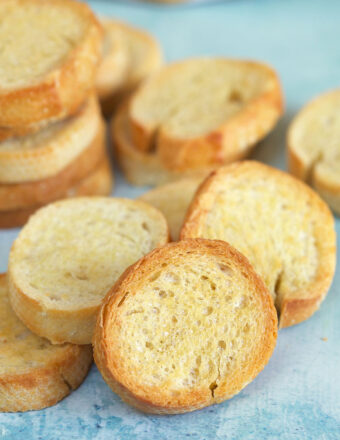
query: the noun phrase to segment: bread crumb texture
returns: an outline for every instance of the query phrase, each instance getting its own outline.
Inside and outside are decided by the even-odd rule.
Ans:
[[[54,346],[47,341],[28,330],[12,311],[9,301],[8,292],[5,274],[0,274],[0,411],[22,411],[43,408],[54,404],[68,394],[81,383],[86,375],[92,360],[92,352],[90,346],[79,347],[68,344]],[[72,372],[74,368],[75,377]]]
[[[90,22],[78,18],[77,9],[65,7],[65,3],[53,2],[53,7],[47,2],[39,1],[2,0],[0,4],[0,39],[2,43],[2,49],[0,53],[0,88],[14,89],[39,80],[62,62],[70,53],[87,32]]]
[[[213,173],[201,187],[191,205],[181,234],[181,238],[198,237],[224,240],[232,245],[247,257],[256,270],[262,277],[269,289],[279,310],[283,311],[285,300],[306,300],[306,308],[311,299],[315,298],[315,310],[328,291],[335,269],[335,241],[334,220],[328,208],[315,192],[299,181],[285,173],[257,162],[246,161],[225,167]],[[294,316],[291,323],[296,323],[309,316]]]
[[[230,398],[250,382],[266,364],[275,346],[277,327],[276,313],[269,292],[244,257],[224,242],[205,240],[186,240],[155,250],[126,272],[106,298],[98,318],[94,342],[96,363],[110,386],[128,402],[144,411],[159,413],[179,413],[193,410]]]

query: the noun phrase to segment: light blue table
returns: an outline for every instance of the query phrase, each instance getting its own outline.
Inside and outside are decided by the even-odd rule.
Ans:
[[[338,270],[332,288],[320,310],[307,322],[280,332],[275,353],[264,371],[237,396],[223,404],[185,415],[162,417],[141,414],[123,403],[105,384],[95,366],[87,379],[79,389],[55,407],[41,411],[22,414],[0,415],[0,439],[41,439],[45,440],[78,439],[150,440],[211,439],[240,439],[255,440],[276,439],[327,440],[340,439],[340,270]],[[280,73],[287,103],[286,114],[274,132],[257,149],[253,157],[281,168],[285,167],[284,143],[287,126],[295,113],[307,100],[322,91],[340,86],[340,2],[336,0],[235,0],[210,5],[166,7],[162,6],[93,1],[93,5],[98,12],[111,14],[154,32],[163,46],[168,61],[195,55],[222,55],[260,59],[273,64]],[[8,251],[18,231],[0,232],[0,271],[6,271]],[[115,195],[135,197],[142,191],[130,187],[118,177]],[[337,219],[337,231],[340,236],[340,221]]]

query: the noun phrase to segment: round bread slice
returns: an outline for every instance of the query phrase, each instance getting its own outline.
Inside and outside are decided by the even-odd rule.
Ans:
[[[49,202],[53,202],[60,199],[84,196],[106,196],[110,195],[113,185],[113,175],[108,158],[104,158],[98,166],[87,176],[75,185],[70,187],[53,200]],[[5,211],[0,211],[0,229],[12,228],[21,226],[25,224],[31,215],[44,206],[43,204],[39,205],[35,205],[24,208]]]
[[[221,58],[196,58],[165,66],[159,73],[154,75],[133,94],[129,105],[128,120],[134,147],[141,151],[157,151],[162,161],[169,169],[182,170],[188,167],[216,166],[231,162],[246,156],[254,145],[272,130],[283,110],[283,100],[278,77],[271,68],[261,63]]]
[[[74,113],[83,102],[94,85],[97,66],[99,61],[102,38],[101,28],[87,4],[71,0],[1,0],[0,5],[0,38],[3,48],[0,53],[0,64],[1,68],[0,79],[0,127],[12,128],[12,135],[26,126],[34,126],[41,121],[60,119]]]
[[[289,171],[297,177],[309,183],[322,197],[339,216],[340,214],[340,101],[340,90],[334,90],[318,97],[305,106],[295,118],[290,126],[287,139]]]
[[[87,374],[92,362],[92,350],[90,345],[82,346],[67,344],[56,346],[51,344],[46,340],[32,333],[28,330],[16,316],[10,306],[6,278],[6,274],[0,274],[0,404],[0,412],[14,412],[36,410],[52,406],[68,395],[82,383]]]
[[[107,291],[126,268],[154,248],[167,242],[169,234],[166,220],[158,210],[144,202],[127,199],[96,197],[87,197],[57,202],[41,209],[31,217],[15,241],[10,254],[9,267],[9,276],[10,296],[13,309],[26,326],[39,335],[47,338],[53,343],[68,342],[82,344],[87,344],[91,342],[97,311]]]
[[[82,152],[93,142],[100,128],[101,120],[100,111],[96,97],[92,95],[77,115],[63,121],[51,124],[39,131],[25,137],[9,139],[0,143],[0,183],[18,183],[38,181],[56,175],[72,162]]]
[[[281,328],[296,324],[307,319],[318,309],[330,286],[335,271],[336,249],[336,240],[333,217],[327,206],[313,190],[288,174],[258,162],[245,161],[216,170],[202,185],[196,194],[187,213],[181,233],[181,239],[196,237],[223,240],[231,244],[246,256],[257,272],[261,275],[273,297],[278,311]]]
[[[147,153],[141,152],[134,148],[128,128],[127,119],[127,104],[120,107],[111,122],[111,137],[113,141],[113,146],[117,160],[123,172],[125,177],[131,184],[141,186],[152,186],[166,183],[186,177],[203,177],[208,175],[212,168],[204,167],[200,169],[190,169],[179,171],[169,170],[160,160],[157,153]]]
[[[277,318],[272,299],[266,287],[244,256],[226,243],[221,241],[198,239],[174,243],[153,251],[127,270],[107,295],[100,310],[94,336],[94,350],[95,362],[108,385],[128,403],[145,412],[164,414],[183,413],[221,402],[235,395],[257,376],[267,363],[274,349],[277,335]]]
[[[104,114],[110,115],[115,109],[118,103],[137,87],[144,79],[154,72],[159,69],[163,62],[163,57],[161,49],[157,41],[152,35],[145,31],[115,20],[106,17],[102,22],[106,36],[104,43],[104,54],[98,73],[96,86]]]
[[[70,164],[68,164],[65,168],[55,175],[41,180],[30,182],[6,184],[0,184],[0,212],[25,208],[45,204],[54,201],[63,196],[68,189],[78,184],[96,169],[100,163],[104,160],[105,154],[105,125],[103,121],[95,138]]]
[[[178,241],[180,232],[185,216],[187,210],[203,178],[186,178],[160,186],[153,189],[140,196],[139,199],[148,203],[160,210],[164,215],[168,222],[170,231],[170,235],[173,241]]]

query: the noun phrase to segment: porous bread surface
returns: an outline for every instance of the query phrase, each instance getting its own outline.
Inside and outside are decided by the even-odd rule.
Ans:
[[[7,211],[21,208],[30,207],[34,205],[41,205],[56,200],[66,192],[70,188],[78,184],[91,173],[92,173],[105,156],[105,125],[103,121],[94,139],[89,146],[82,151],[75,159],[57,174],[41,180],[31,182],[4,184],[0,184],[0,211]]]
[[[84,150],[91,144],[100,129],[101,118],[97,98],[92,94],[77,115],[63,121],[50,124],[36,133],[28,135],[24,137],[8,139],[0,143],[0,183],[18,183],[30,181],[35,181],[55,175],[63,169],[70,163]]]
[[[218,58],[197,58],[166,66],[136,91],[131,100],[129,110],[129,123],[135,147],[143,151],[159,149],[165,161],[169,161],[173,168],[179,167],[184,162],[199,163],[206,161],[213,163],[220,163],[245,152],[272,129],[282,111],[282,100],[279,82],[275,72],[267,66],[259,63]]]
[[[113,173],[108,159],[104,158],[96,167],[93,171],[73,186],[69,187],[53,199],[49,200],[50,203],[60,199],[84,196],[108,196],[111,192],[114,182]],[[21,226],[25,224],[31,215],[43,206],[43,204],[30,206],[26,206],[25,208],[2,211],[0,209],[0,228],[11,228]]]
[[[315,311],[326,294],[332,280],[335,268],[335,240],[334,221],[332,215],[322,200],[307,186],[285,173],[260,163],[246,161],[218,169],[208,178],[196,194],[188,211],[181,233],[181,238],[200,237],[225,240],[246,256],[265,282],[274,299],[280,315],[280,326],[285,326],[294,324],[306,319]]]
[[[4,89],[10,89],[24,86],[28,83],[39,81],[42,76],[49,72],[65,59],[74,48],[87,30],[89,24],[83,20],[79,20],[75,10],[65,7],[65,2],[61,8],[57,3],[52,7],[46,2],[3,0],[0,4],[0,39],[3,45],[3,49],[0,54],[0,87]]]
[[[289,169],[296,176],[312,185],[339,215],[340,213],[340,90],[334,90],[318,97],[305,106],[295,118],[290,127],[287,140],[288,148]]]
[[[82,382],[86,375],[92,360],[91,346],[77,346],[69,344],[54,346],[46,340],[34,334],[24,326],[14,313],[10,305],[5,274],[0,274],[0,411],[22,411],[43,408],[54,404],[67,395]]]
[[[162,162],[156,152],[152,154],[139,151],[134,147],[128,128],[127,119],[127,105],[123,104],[111,120],[111,131],[114,151],[118,162],[127,180],[132,184],[141,186],[150,185],[158,185],[174,181],[186,177],[204,177],[213,169],[210,167],[203,167],[200,169],[189,169],[178,171],[170,170]]]
[[[169,224],[170,234],[173,241],[178,241],[181,228],[188,208],[196,191],[203,179],[201,178],[187,178],[159,186],[147,192],[140,197],[140,199],[151,204],[163,213]]]
[[[0,103],[1,107],[0,126],[15,127],[33,124],[45,119],[61,118],[73,113],[85,99],[93,84],[95,72],[98,61],[102,35],[100,27],[91,11],[86,4],[69,0],[1,0],[0,5],[0,39],[4,45],[0,55]]]
[[[123,52],[125,63],[121,63],[121,68],[117,69],[113,72],[113,68],[107,65],[104,56],[104,64],[99,69],[107,79],[105,88],[101,86],[97,83],[97,88],[100,97],[103,110],[105,114],[111,113],[124,98],[137,87],[139,83],[161,66],[163,59],[161,48],[155,38],[144,30],[139,29],[124,23],[106,17],[103,21],[106,32],[111,41],[111,48],[115,43]],[[107,56],[106,61],[110,61]]]
[[[179,413],[193,410],[230,398],[250,382],[265,366],[275,346],[277,331],[276,313],[269,293],[246,259],[234,249],[224,242],[205,240],[186,240],[157,249],[127,270],[105,299],[98,317],[94,340],[94,353],[96,363],[108,384],[129,403],[146,412],[165,413]]]
[[[13,308],[29,328],[55,342],[90,343],[97,310],[107,291],[126,268],[154,248],[168,242],[168,227],[165,219],[159,211],[144,202],[125,199],[98,197],[81,197],[50,204],[33,215],[20,233],[11,250],[9,266],[9,275]],[[28,301],[36,313],[45,312],[35,319],[23,304]],[[58,321],[66,320],[64,328],[59,328],[54,320],[54,315]]]

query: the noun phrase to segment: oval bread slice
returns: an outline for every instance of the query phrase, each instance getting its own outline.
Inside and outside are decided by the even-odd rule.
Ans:
[[[35,133],[25,137],[9,139],[0,143],[0,183],[19,183],[35,181],[50,177],[57,174],[73,161],[77,156],[89,146],[94,139],[100,128],[101,120],[100,110],[98,104],[97,99],[93,94],[78,114],[66,120],[49,125],[43,129]]]
[[[252,268],[246,258],[225,242],[200,239],[182,241],[156,249],[127,270],[107,295],[102,305],[98,318],[94,338],[94,351],[95,361],[107,384],[128,403],[145,412],[164,414],[181,413],[201,408],[230,398],[243,389],[266,365],[274,349],[277,335],[277,319],[273,302],[265,285]]]
[[[110,195],[113,185],[113,174],[108,159],[104,158],[101,162],[90,174],[73,186],[69,187],[65,192],[60,194],[54,200],[50,200],[51,203],[59,199],[70,198],[84,196],[106,196]],[[36,212],[39,209],[43,207],[43,205],[34,205],[24,208],[5,211],[0,211],[0,228],[12,228],[24,225],[32,214]]]
[[[85,100],[94,84],[97,65],[99,61],[102,35],[100,26],[87,4],[71,0],[1,0],[0,5],[0,39],[4,45],[0,55],[1,72],[0,77],[0,127],[11,127],[14,135],[17,127],[21,131],[23,126],[33,125],[41,121],[60,119],[74,113]]]
[[[336,254],[335,252],[336,242],[333,217],[327,206],[316,193],[303,183],[286,173],[257,162],[245,161],[221,168],[211,174],[202,185],[191,203],[181,233],[181,239],[200,237],[225,240],[244,254],[262,277],[273,297],[278,311],[281,328],[299,323],[307,319],[318,309],[330,286],[334,274]]]
[[[126,268],[154,248],[167,242],[169,234],[166,220],[160,212],[144,202],[125,199],[98,197],[87,197],[57,202],[41,209],[31,217],[20,233],[11,250],[9,264],[9,276],[10,296],[13,309],[26,326],[39,335],[47,338],[53,343],[69,342],[73,343],[86,344],[91,342],[97,311],[107,291]]]
[[[181,170],[190,167],[214,166],[231,162],[246,156],[254,145],[272,130],[283,110],[283,100],[277,75],[271,68],[261,63],[221,58],[196,58],[165,66],[159,73],[154,75],[134,93],[130,102],[128,120],[134,146],[141,151],[150,151],[154,149],[158,152],[163,163],[173,170]]]
[[[178,241],[180,232],[185,216],[187,210],[203,178],[186,178],[160,186],[153,189],[140,196],[139,199],[143,200],[158,209],[163,213],[169,224],[170,234],[173,241]]]
[[[96,87],[104,113],[104,114],[111,114],[119,102],[123,99],[151,74],[159,69],[163,62],[163,57],[161,49],[157,41],[152,35],[145,31],[110,18],[102,19],[103,26],[106,36],[105,42],[107,50],[102,59],[97,78]],[[119,63],[116,61],[119,57]],[[114,62],[116,67],[112,66]]]
[[[289,129],[287,141],[288,149],[288,157],[289,169],[292,174],[310,184],[322,197],[337,214],[340,215],[340,103],[340,90],[334,90],[318,97],[313,100],[303,108],[293,121]]]
[[[65,192],[72,187],[78,184],[96,169],[100,162],[104,161],[105,153],[105,125],[103,121],[97,134],[89,146],[82,151],[75,159],[57,174],[41,180],[30,182],[6,184],[0,184],[0,211],[6,211],[25,208],[48,203],[62,197]]]
[[[36,410],[52,406],[69,394],[81,384],[85,378],[92,362],[92,350],[90,345],[80,346],[69,344],[54,346],[44,339],[32,333],[28,330],[16,316],[10,306],[6,278],[6,274],[0,274],[0,408],[0,412],[12,412]]]
[[[134,148],[128,129],[127,118],[127,105],[122,105],[112,119],[111,124],[111,131],[114,149],[117,160],[123,172],[126,179],[133,185],[144,186],[150,185],[152,186],[166,183],[186,177],[203,177],[208,175],[212,168],[204,168],[196,170],[189,169],[180,171],[181,172],[170,170],[160,160],[157,153],[153,154],[141,152]]]

